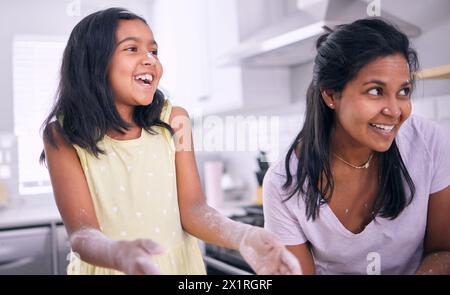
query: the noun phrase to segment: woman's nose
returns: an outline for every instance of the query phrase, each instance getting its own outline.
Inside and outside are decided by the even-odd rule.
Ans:
[[[386,115],[394,117],[398,117],[401,115],[402,111],[396,97],[392,98],[389,98],[389,99],[386,105],[382,110],[382,113]]]

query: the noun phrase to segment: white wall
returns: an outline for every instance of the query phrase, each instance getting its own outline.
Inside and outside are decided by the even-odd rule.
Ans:
[[[143,16],[147,19],[150,13],[152,1],[140,0],[116,0],[112,1],[100,0],[79,0],[81,16],[75,17],[71,17],[65,12],[68,5],[74,2],[73,0],[10,0],[8,1],[0,1],[0,38],[2,45],[0,48],[0,87],[1,91],[0,96],[0,132],[13,132],[13,98],[12,65],[12,47],[13,35],[18,34],[65,35],[69,35],[73,27],[85,16],[97,10],[116,6],[123,7]]]
[[[450,137],[450,79],[445,80],[426,80],[418,81],[416,91],[413,98],[413,112],[421,116],[432,119],[439,122]],[[417,38],[412,40],[412,43],[418,52],[420,64],[423,69],[433,67],[445,64],[450,64],[450,39],[449,35],[450,29],[450,18],[439,23],[428,31],[423,32],[423,34]]]

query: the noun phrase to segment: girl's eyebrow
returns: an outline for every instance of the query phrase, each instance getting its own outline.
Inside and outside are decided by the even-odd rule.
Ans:
[[[136,37],[130,36],[132,37],[127,37],[118,42],[117,45],[118,46],[122,43],[127,42],[125,41],[129,41],[132,40],[130,41],[140,42],[142,39],[138,37]],[[149,43],[151,45],[156,45],[157,47],[157,42],[153,39],[151,39]]]

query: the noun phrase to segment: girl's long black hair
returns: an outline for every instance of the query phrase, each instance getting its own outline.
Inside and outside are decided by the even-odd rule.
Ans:
[[[113,129],[122,133],[130,127],[120,116],[115,106],[113,93],[108,76],[108,71],[113,53],[116,47],[116,31],[120,20],[133,20],[137,19],[147,24],[143,18],[122,8],[110,8],[88,15],[77,24],[72,31],[63,55],[60,78],[55,104],[43,124],[43,135],[53,146],[57,147],[50,125],[56,119],[63,120],[62,124],[55,124],[56,130],[66,141],[86,149],[96,156],[100,153],[105,153],[97,145],[109,129]],[[133,115],[133,119],[136,124],[153,134],[152,126],[159,126],[167,129],[173,134],[172,128],[166,123],[159,119],[165,100],[163,92],[156,90],[152,103],[146,106],[136,106]],[[40,157],[40,163],[45,162],[45,154],[43,150]]]
[[[353,79],[364,66],[378,58],[396,54],[402,54],[408,62],[411,75],[411,81],[415,82],[413,73],[418,69],[418,62],[417,53],[410,46],[407,36],[392,25],[378,18],[358,20],[350,24],[338,26],[334,31],[330,31],[320,36],[316,43],[317,55],[314,61],[313,79],[307,91],[305,121],[303,127],[288,150],[285,160],[286,180],[282,188],[289,193],[286,201],[295,195],[303,196],[306,206],[307,219],[315,220],[319,213],[320,206],[327,202],[332,195],[334,188],[334,183],[330,165],[330,136],[335,122],[333,111],[326,106],[321,94],[321,90],[331,90],[338,94],[342,92],[346,84]],[[404,164],[395,140],[386,152],[378,153],[380,164],[378,173],[379,185],[372,209],[375,215],[392,219],[396,218],[411,201],[415,193],[415,186]],[[298,146],[300,152],[295,179],[290,172],[290,159]],[[409,197],[405,191],[404,180],[409,188]]]

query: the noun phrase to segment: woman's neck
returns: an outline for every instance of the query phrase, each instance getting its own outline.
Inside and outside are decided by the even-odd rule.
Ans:
[[[364,164],[370,159],[374,152],[369,148],[358,143],[345,132],[339,132],[339,129],[334,128],[332,132],[330,144],[330,158],[334,154],[348,162],[356,166],[359,166]]]

